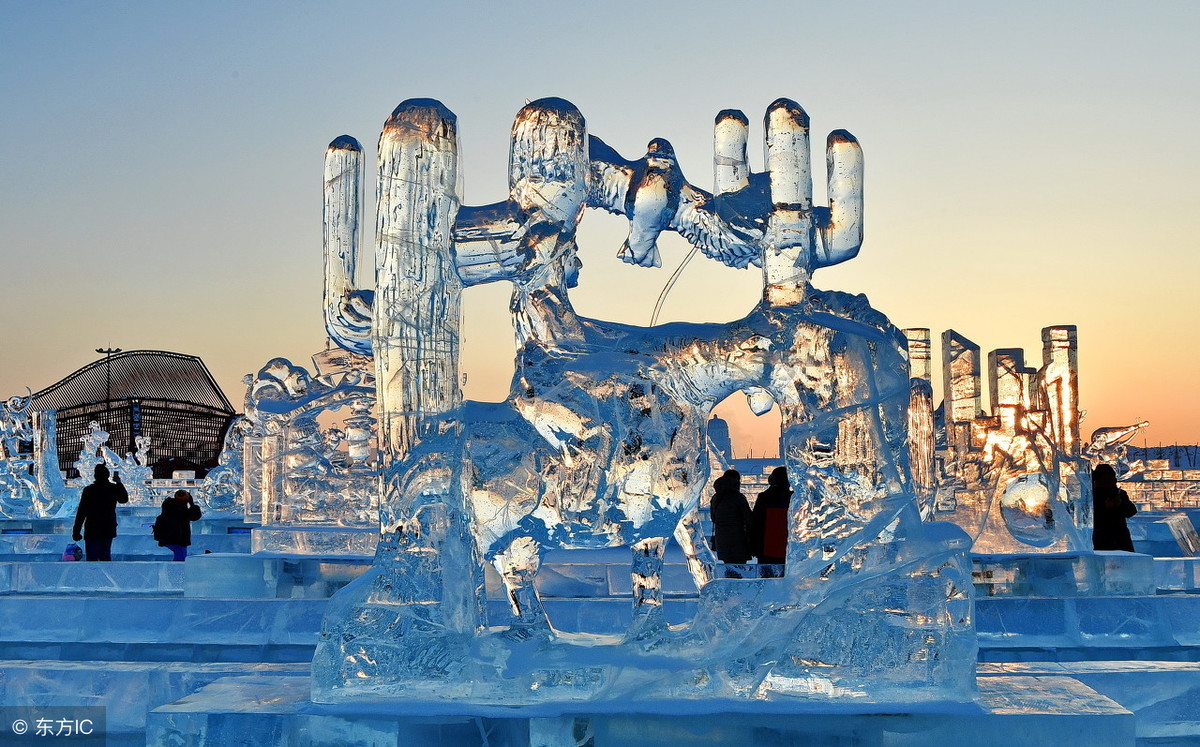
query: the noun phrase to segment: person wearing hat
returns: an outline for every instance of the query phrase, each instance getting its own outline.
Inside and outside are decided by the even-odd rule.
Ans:
[[[740,491],[740,473],[735,470],[728,470],[713,483],[714,494],[710,502],[710,517],[713,525],[715,550],[719,560],[727,565],[725,572],[726,578],[742,578],[742,571],[729,565],[747,564],[751,556],[748,532],[751,514],[747,499]]]

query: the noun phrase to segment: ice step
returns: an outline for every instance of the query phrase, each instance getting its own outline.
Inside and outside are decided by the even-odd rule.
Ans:
[[[0,536],[12,534],[34,534],[69,535],[73,527],[74,517],[34,519],[0,519]],[[192,523],[192,534],[248,534],[255,525],[247,523],[239,516],[205,513],[204,518]],[[149,534],[151,526],[160,512],[158,507],[118,507],[118,531],[122,534]]]
[[[59,534],[0,534],[0,556],[27,555],[47,555],[60,558],[64,550],[72,541],[69,533]],[[121,556],[156,556],[171,557],[171,551],[158,545],[149,532],[127,533],[120,527],[118,536],[113,539],[111,551],[114,558]],[[189,554],[203,554],[205,550],[213,552],[246,553],[250,552],[250,534],[193,534]]]
[[[1092,661],[1090,662],[980,664],[978,670],[983,675],[1046,676],[1071,676],[1134,713],[1136,720],[1136,737],[1148,744],[1200,744],[1200,663],[1165,661]]]
[[[6,596],[0,606],[0,659],[38,659],[132,661],[234,661],[289,662],[310,660],[320,627],[326,599],[194,599],[175,597],[36,596]]]
[[[0,562],[0,595],[19,594],[141,594],[170,595],[183,593],[185,563],[165,562],[129,562],[117,561],[100,563],[51,561],[47,562]]]
[[[1140,658],[1172,660],[1194,660],[1200,657],[1200,596],[1159,595],[1126,597],[1002,598],[980,598],[976,599],[975,618],[982,661],[1090,660]]]
[[[589,734],[593,744],[848,744],[885,747],[945,744],[997,747],[1030,744],[1085,744],[1091,747],[1125,747],[1134,743],[1134,717],[1128,710],[1078,681],[1065,676],[980,676],[976,703],[923,704],[919,706],[782,699],[739,701],[714,699],[556,704],[508,708],[481,706],[445,701],[394,700],[329,707],[309,703],[309,678],[297,676],[223,678],[178,701],[152,710],[148,720],[147,743],[181,745],[273,744],[478,745],[485,734],[488,744],[565,744],[567,737]]]
[[[51,660],[17,661],[0,661],[0,704],[16,706],[44,706],[50,704],[61,706],[103,705],[106,709],[107,736],[144,734],[148,712],[155,707],[177,700],[220,678],[237,675],[306,675],[309,663],[264,664],[260,663],[106,662],[63,662]]]

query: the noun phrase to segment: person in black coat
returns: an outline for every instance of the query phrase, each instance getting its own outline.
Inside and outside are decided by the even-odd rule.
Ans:
[[[187,490],[177,490],[172,498],[164,499],[161,512],[154,525],[154,536],[160,546],[173,550],[173,561],[184,561],[187,556],[187,549],[191,544],[191,530],[190,523],[199,520],[203,514]]]
[[[1100,464],[1093,469],[1092,476],[1093,502],[1093,550],[1110,550],[1135,552],[1126,520],[1136,514],[1137,510],[1126,492],[1118,487],[1114,468],[1107,464]]]
[[[712,484],[715,492],[710,502],[710,517],[713,525],[715,549],[719,560],[727,564],[744,564],[749,561],[751,554],[748,531],[751,517],[751,511],[747,500],[740,490],[740,473],[735,470],[728,470]],[[737,569],[727,568],[725,574],[728,578],[742,578],[741,573]]]
[[[75,541],[85,541],[86,561],[111,561],[111,544],[117,533],[116,504],[128,502],[128,494],[120,479],[119,471],[115,476],[115,483],[109,481],[109,469],[101,462],[94,467],[94,482],[83,489],[75,519],[72,536]]]
[[[753,508],[750,532],[751,549],[760,566],[760,578],[776,577],[781,566],[785,565],[788,539],[790,499],[793,493],[789,481],[786,467],[780,465],[768,476],[768,489],[760,493]]]

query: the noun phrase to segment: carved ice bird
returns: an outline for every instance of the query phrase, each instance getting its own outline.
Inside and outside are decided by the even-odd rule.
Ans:
[[[655,139],[649,144],[646,156],[638,161],[627,161],[597,137],[590,136],[591,180],[588,203],[625,216],[630,220],[630,235],[617,254],[623,261],[644,266],[660,266],[656,242],[662,230],[673,229],[709,257],[734,267],[759,263],[756,241],[762,233],[748,221],[742,226],[718,217],[712,195],[687,183],[676,161],[672,146],[665,139]],[[716,199],[740,198],[739,194]]]
[[[617,255],[625,262],[650,267],[659,267],[661,263],[656,243],[659,234],[669,226],[679,199],[679,188],[683,180],[675,160],[673,148],[666,139],[656,138],[649,143],[647,154],[631,178],[631,189],[626,198],[626,212],[630,221],[630,233]]]

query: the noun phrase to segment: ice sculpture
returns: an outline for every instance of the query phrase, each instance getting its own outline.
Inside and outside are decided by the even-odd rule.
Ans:
[[[195,500],[205,506],[207,513],[237,511],[243,507],[242,494],[245,474],[243,464],[243,457],[246,436],[253,426],[244,415],[238,415],[228,426],[216,467],[208,471],[202,484],[194,493]]]
[[[1128,444],[1142,428],[1149,426],[1149,421],[1143,421],[1128,426],[1099,428],[1092,432],[1089,442],[1083,447],[1083,454],[1093,466],[1100,463],[1113,465],[1120,479],[1126,479],[1145,470],[1145,465],[1139,460],[1129,461],[1128,456]]]
[[[766,111],[767,172],[754,175],[746,159],[748,120],[739,112],[723,112],[716,118],[714,195],[686,182],[667,140],[653,139],[644,158],[629,162],[592,135],[573,104],[544,98],[521,109],[512,130],[508,200],[480,207],[459,206],[455,116],[434,100],[406,100],[391,114],[380,137],[375,293],[353,288],[360,148],[346,135],[331,143],[326,159],[326,320],[330,337],[348,350],[365,352],[364,320],[369,317],[378,392],[382,464],[381,539],[373,567],[331,599],[313,666],[314,701],[404,694],[497,703],[649,697],[859,696],[902,700],[964,697],[974,686],[974,645],[967,538],[953,525],[922,522],[911,488],[905,439],[911,390],[901,333],[862,297],[815,290],[808,282],[812,271],[856,256],[862,237],[862,152],[851,134],[836,130],[827,141],[830,206],[812,206],[807,113],[783,98]],[[631,229],[617,256],[636,265],[658,264],[657,235],[675,230],[706,255],[733,267],[762,266],[764,300],[743,319],[725,324],[666,324],[647,329],[578,317],[567,294],[579,277],[574,236],[586,206],[626,215]],[[712,579],[712,557],[696,527],[694,510],[708,482],[705,424],[715,403],[740,389],[758,410],[781,407],[784,455],[796,485],[785,579]],[[633,621],[623,637],[559,633],[551,625],[533,584],[546,549],[630,546]],[[462,402],[457,364],[460,288],[498,280],[513,283],[511,310],[519,349],[511,394],[501,403]],[[659,573],[667,539],[674,535],[691,557],[700,592],[697,614],[689,624],[673,628],[664,621]],[[508,590],[509,614],[490,620],[482,584],[484,562],[493,564]]]
[[[952,329],[942,335],[943,403],[931,428],[925,419],[933,413],[929,386],[929,330],[907,329],[914,396],[910,408],[910,447],[914,456],[914,479],[919,485],[923,461],[936,449],[935,467],[928,483],[934,491],[932,516],[958,523],[971,535],[976,552],[1016,552],[1090,549],[1090,538],[1080,530],[1090,527],[1090,483],[1087,478],[1089,463],[1081,454],[1076,330],[1072,325],[1043,328],[1043,365],[1038,369],[1027,367],[1021,349],[996,349],[987,356],[990,416],[984,412],[982,400],[980,347]]]
[[[313,357],[318,366],[317,376],[283,358],[271,359],[257,374],[247,377],[248,388],[245,417],[230,426],[218,468],[210,474],[200,492],[217,510],[228,510],[240,496],[247,520],[268,524],[354,526],[372,526],[377,519],[377,467],[373,460],[369,432],[372,419],[368,413],[374,400],[373,380],[360,361],[347,360],[347,354],[319,354]],[[345,434],[337,427],[323,427],[317,420],[322,414],[350,406],[353,414],[348,420],[357,423],[359,439],[341,448]]]
[[[84,482],[90,481],[95,465],[104,463],[113,474],[119,474],[128,491],[130,506],[156,506],[159,498],[147,485],[152,476],[152,469],[147,462],[151,438],[144,436],[135,437],[136,453],[128,453],[122,458],[107,446],[110,435],[97,421],[90,421],[89,433],[81,438],[83,444],[79,457],[73,465]],[[60,512],[65,511],[74,512],[80,496],[73,490]]]
[[[32,452],[34,434],[30,410],[32,395],[31,391],[27,396],[13,396],[4,401],[0,413],[0,517],[17,517],[27,515],[35,500],[37,486],[33,477],[36,461]]]

